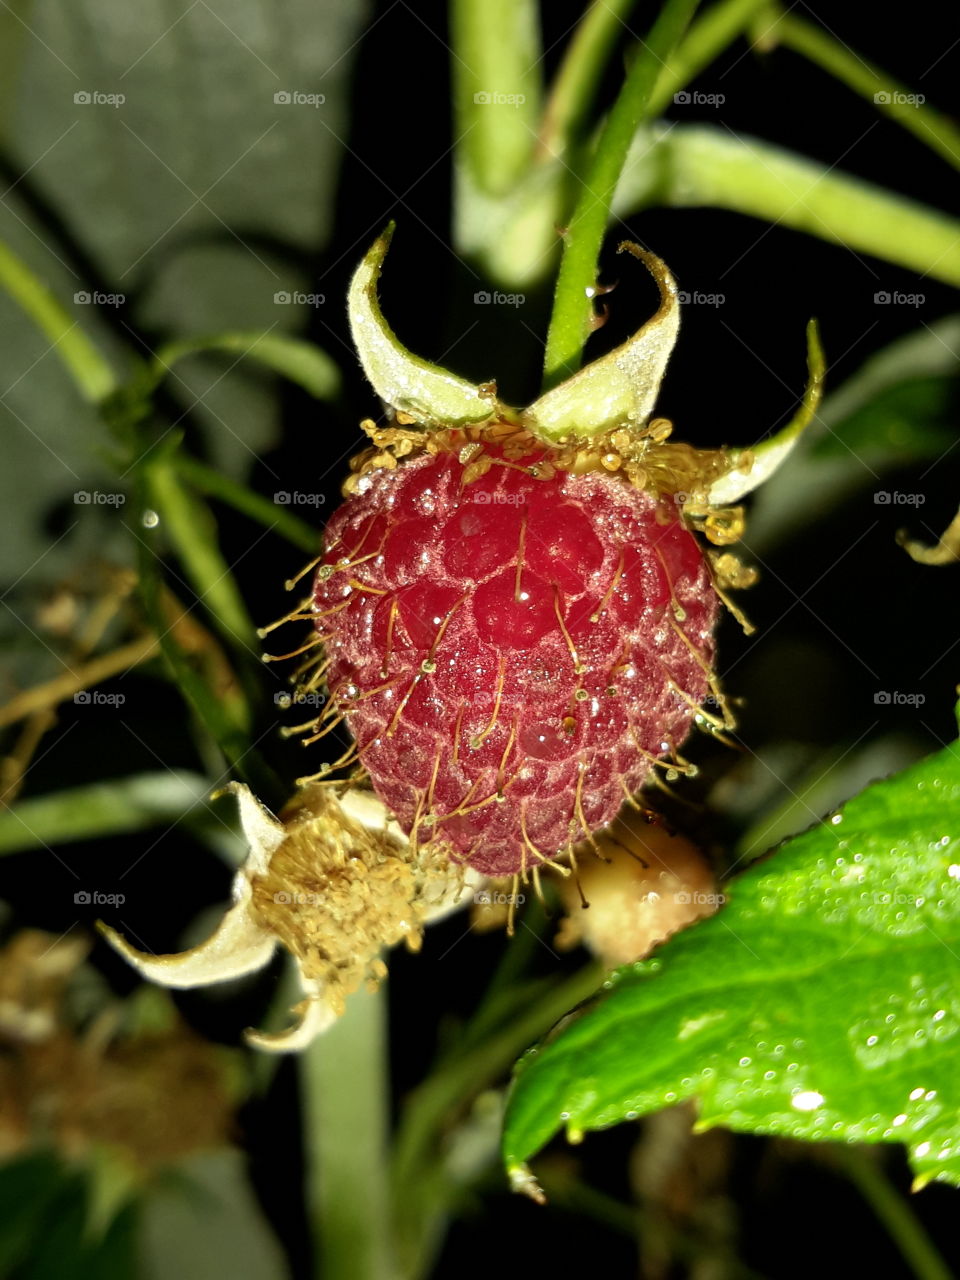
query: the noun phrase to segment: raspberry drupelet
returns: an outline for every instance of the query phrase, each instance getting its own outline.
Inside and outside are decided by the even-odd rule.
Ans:
[[[569,854],[575,844],[612,822],[620,807],[683,742],[709,689],[718,601],[700,545],[678,517],[677,506],[600,469],[577,474],[554,468],[542,454],[510,457],[493,444],[478,468],[475,451],[458,452],[455,432],[446,447],[401,460],[399,467],[368,470],[328,526],[313,598],[315,626],[324,639],[331,713],[343,714],[374,788],[414,841],[444,846],[452,858],[492,876],[522,873]]]

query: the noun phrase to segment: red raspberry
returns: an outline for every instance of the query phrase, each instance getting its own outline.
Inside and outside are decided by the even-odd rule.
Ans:
[[[343,712],[373,786],[406,830],[422,843],[433,840],[481,872],[501,877],[537,866],[613,820],[626,795],[638,791],[656,760],[679,748],[709,687],[718,601],[699,545],[668,505],[608,472],[536,474],[536,455],[510,463],[495,453],[488,473],[464,485],[464,465],[455,453],[422,454],[391,469],[369,471],[330,521],[314,591],[316,626],[325,639],[332,709]]]

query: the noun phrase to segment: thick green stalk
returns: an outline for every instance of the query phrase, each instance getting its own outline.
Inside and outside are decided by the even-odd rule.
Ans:
[[[955,168],[960,169],[960,130],[948,117],[917,99],[922,97],[901,84],[888,73],[868,62],[835,39],[826,31],[789,11],[772,20],[768,33],[770,39],[806,57],[855,92],[876,105],[877,109],[911,132]]]
[[[506,194],[527,170],[534,145],[541,100],[541,59],[538,12],[535,0],[452,0],[450,14],[452,44],[457,163],[466,166],[473,182],[481,191],[494,195]]]
[[[630,146],[640,123],[648,116],[651,96],[662,65],[669,59],[696,9],[697,0],[667,0],[636,60],[603,127],[578,203],[567,229],[546,348],[545,365],[545,388],[550,388],[578,369],[593,313],[591,292],[596,280],[597,260],[613,199]]]
[[[308,1166],[308,1196],[315,1243],[315,1274],[322,1280],[392,1280],[397,1274],[391,1257],[386,1032],[386,996],[382,990],[374,994],[362,990],[349,997],[344,1015],[301,1056],[301,1081]]]
[[[640,209],[655,206],[725,208],[815,236],[882,259],[953,285],[960,285],[960,222],[945,214],[861,180],[753,138],[735,136],[713,126],[676,126],[670,130],[656,126],[638,132],[613,202],[613,215],[629,219]]]

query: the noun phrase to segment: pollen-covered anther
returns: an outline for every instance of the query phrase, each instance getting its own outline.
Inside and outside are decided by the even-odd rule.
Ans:
[[[296,1022],[284,1033],[248,1032],[249,1041],[259,1047],[276,1051],[301,1049],[342,1015],[346,999],[362,984],[376,985],[387,972],[380,952],[403,940],[411,950],[419,949],[425,924],[452,911],[483,882],[467,868],[454,866],[434,849],[422,849],[409,841],[374,794],[356,786],[315,783],[300,790],[278,820],[240,783],[228,787],[238,798],[243,829],[251,847],[247,860],[234,879],[233,904],[207,942],[181,954],[161,955],[138,951],[114,931],[101,925],[101,932],[145,977],[169,987],[189,988],[239,977],[263,967],[282,943],[296,963],[305,999],[295,1006]]]

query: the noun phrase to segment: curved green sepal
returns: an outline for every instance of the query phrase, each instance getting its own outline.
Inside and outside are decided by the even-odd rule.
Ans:
[[[392,222],[369,250],[354,274],[348,293],[348,308],[353,340],[365,373],[378,395],[388,404],[427,428],[460,426],[484,421],[502,411],[494,391],[488,392],[414,355],[401,344],[383,317],[377,295],[377,284],[394,229]]]
[[[524,414],[524,424],[536,435],[547,440],[588,439],[618,427],[638,427],[643,425],[652,411],[667,364],[677,338],[680,315],[676,281],[666,265],[655,255],[625,241],[618,249],[629,251],[645,263],[659,286],[662,301],[655,315],[626,343],[593,362],[536,401]]]
[[[826,366],[816,320],[811,318],[807,327],[807,354],[808,380],[800,406],[789,423],[783,430],[749,451],[754,457],[753,464],[746,473],[737,469],[737,460],[747,449],[731,449],[729,453],[735,468],[714,483],[709,490],[710,504],[717,506],[731,505],[756,488],[773,474],[792,451],[815,414],[821,400]]]

